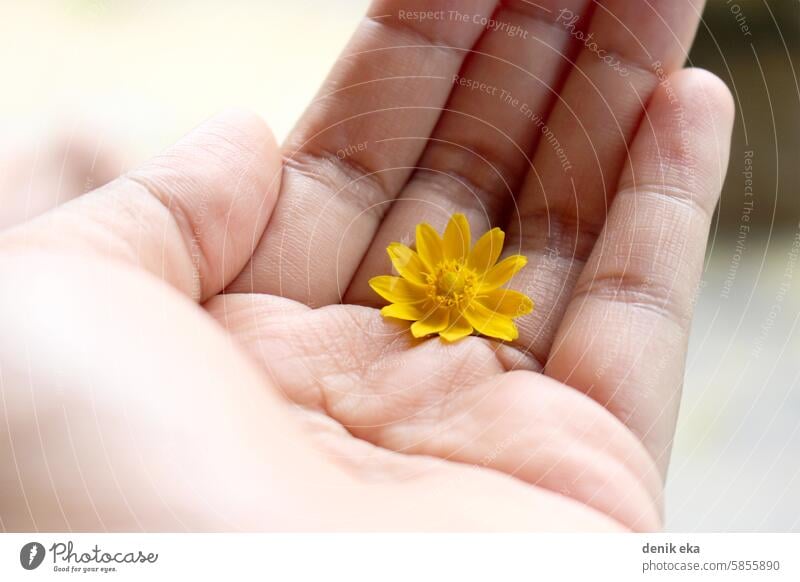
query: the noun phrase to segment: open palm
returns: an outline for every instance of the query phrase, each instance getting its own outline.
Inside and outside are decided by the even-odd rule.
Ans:
[[[31,288],[55,278],[73,290],[83,334],[95,332],[116,363],[175,403],[156,433],[148,421],[146,441],[184,439],[186,447],[205,449],[211,460],[180,464],[182,477],[156,488],[171,490],[186,514],[204,516],[190,527],[220,527],[204,510],[223,499],[235,527],[281,527],[279,491],[328,491],[333,509],[320,500],[286,502],[311,510],[299,527],[346,527],[358,507],[376,516],[355,521],[354,527],[659,528],[662,486],[680,394],[687,337],[711,216],[724,177],[733,107],[724,84],[706,72],[680,69],[698,22],[702,1],[587,0],[424,2],[378,0],[320,93],[279,153],[262,122],[238,111],[216,118],[146,166],[0,239],[16,291],[35,301]],[[498,226],[507,232],[504,254],[524,254],[529,263],[510,283],[537,303],[534,312],[517,320],[520,334],[512,343],[471,336],[456,342],[412,337],[407,322],[380,317],[383,301],[366,283],[374,276],[392,274],[385,248],[392,242],[413,243],[416,224],[427,222],[441,231],[453,213],[464,213],[476,235]],[[200,472],[216,485],[188,509],[180,484]],[[118,393],[147,419],[153,409],[126,383]],[[143,528],[168,528],[145,499]],[[267,521],[250,517],[237,503],[270,507]],[[31,323],[6,309],[3,328]],[[39,256],[42,246],[57,248],[70,259]],[[133,347],[124,330],[150,340]],[[63,303],[34,309],[60,315]],[[170,471],[160,464],[155,476],[169,482]],[[418,11],[442,11],[443,17],[421,18]],[[39,361],[55,357],[43,346]]]

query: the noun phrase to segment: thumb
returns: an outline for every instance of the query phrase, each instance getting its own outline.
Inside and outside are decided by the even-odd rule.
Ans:
[[[0,248],[28,251],[35,249],[64,253],[85,253],[135,264],[168,282],[195,300],[204,300],[219,292],[242,270],[260,239],[276,201],[280,185],[281,163],[279,149],[268,127],[257,115],[239,110],[228,110],[199,126],[176,144],[139,168],[88,194],[4,234],[0,242]]]

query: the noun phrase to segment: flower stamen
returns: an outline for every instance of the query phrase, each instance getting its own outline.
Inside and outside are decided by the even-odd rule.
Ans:
[[[465,265],[463,261],[455,260],[446,260],[436,265],[433,273],[427,276],[428,287],[427,292],[429,297],[439,306],[464,308],[473,299],[477,292],[476,282],[478,278],[476,273]]]

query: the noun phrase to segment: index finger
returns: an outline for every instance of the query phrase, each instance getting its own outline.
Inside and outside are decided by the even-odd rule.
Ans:
[[[382,217],[413,170],[451,92],[455,76],[470,49],[483,32],[496,4],[496,0],[376,0],[314,101],[291,134],[284,148],[286,163],[281,196],[274,215],[251,263],[230,290],[276,294],[315,306],[339,302],[370,243]],[[401,136],[421,139],[386,141]]]

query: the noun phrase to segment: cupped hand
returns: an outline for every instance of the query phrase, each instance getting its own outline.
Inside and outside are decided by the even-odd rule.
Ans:
[[[630,1],[414,2],[376,1],[331,75],[281,151],[259,118],[234,110],[213,119],[143,167],[0,237],[0,366],[5,424],[0,457],[5,484],[0,504],[4,529],[49,529],[654,529],[660,526],[661,491],[680,394],[689,325],[710,222],[726,168],[733,109],[728,89],[708,72],[680,69],[698,22],[702,1]],[[412,338],[407,323],[380,317],[381,299],[366,285],[370,277],[392,273],[385,249],[393,240],[412,244],[415,225],[425,221],[440,230],[454,212],[465,213],[475,234],[498,226],[507,232],[505,253],[526,255],[529,264],[510,283],[536,301],[535,312],[517,320],[520,337],[510,344],[475,336],[455,342]],[[421,19],[415,10],[441,11],[442,17]]]

